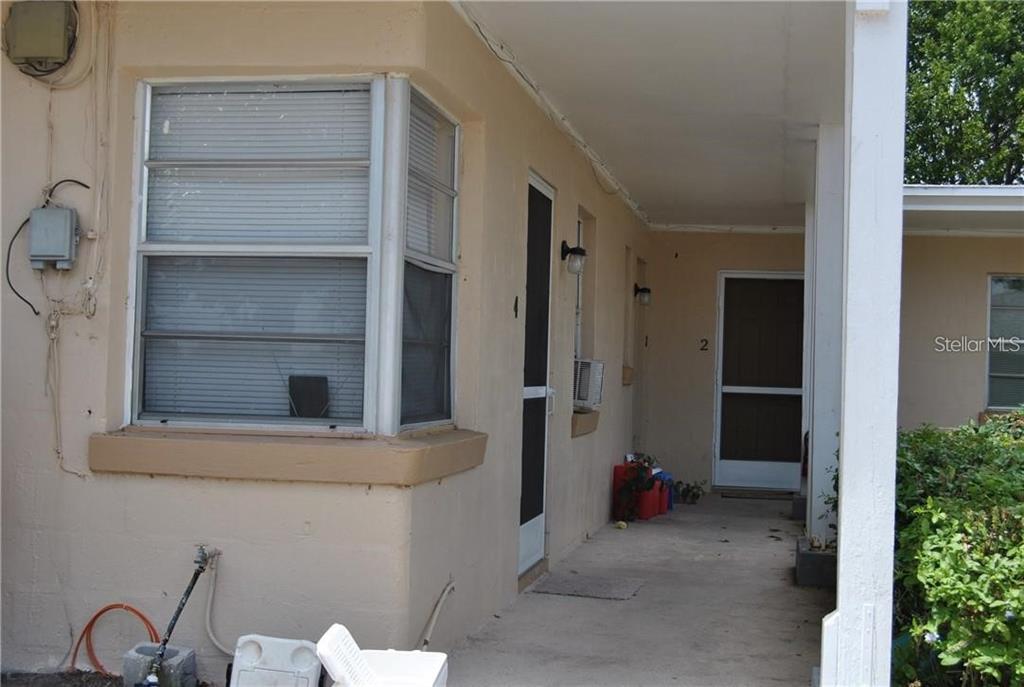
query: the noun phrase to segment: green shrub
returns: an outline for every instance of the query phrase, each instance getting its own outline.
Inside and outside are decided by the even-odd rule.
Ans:
[[[1024,411],[1017,411],[980,426],[969,424],[947,432],[930,427],[900,434],[897,462],[897,539],[895,581],[895,626],[898,637],[894,658],[894,684],[907,685],[916,680],[923,685],[1024,685]]]

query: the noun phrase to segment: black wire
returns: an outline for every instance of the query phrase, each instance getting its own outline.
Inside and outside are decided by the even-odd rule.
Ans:
[[[92,188],[83,182],[73,178],[66,178],[51,184],[48,190],[42,207],[47,207],[51,203],[52,197],[57,188],[66,183],[72,183],[88,190]]]
[[[31,309],[34,315],[39,316],[40,313],[31,302],[24,297],[14,286],[11,280],[10,273],[10,268],[11,252],[14,242],[25,226],[29,223],[30,219],[26,218],[12,237],[8,245],[6,258],[5,273],[7,283],[13,293]]]
[[[15,295],[31,309],[34,315],[39,316],[40,312],[30,301],[21,294],[13,284],[11,279],[10,270],[11,255],[14,242],[20,234],[26,225],[30,222],[30,218],[26,218],[19,227],[12,237],[8,244],[5,262],[5,276],[7,284]],[[52,200],[53,193],[62,185],[68,183],[75,184],[86,189],[90,189],[90,186],[79,180],[72,178],[66,178],[60,180],[49,186],[42,207],[44,208],[49,206]]]

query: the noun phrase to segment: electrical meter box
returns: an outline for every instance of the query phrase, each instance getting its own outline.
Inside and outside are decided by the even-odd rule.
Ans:
[[[72,269],[75,260],[78,240],[77,231],[77,218],[74,209],[59,207],[45,207],[31,210],[29,225],[29,256],[32,268],[41,270],[51,263],[58,269]]]
[[[4,26],[8,57],[16,64],[23,64],[29,62],[59,64],[67,61],[69,44],[68,37],[74,22],[72,3],[62,0],[17,1],[10,5],[10,12]]]

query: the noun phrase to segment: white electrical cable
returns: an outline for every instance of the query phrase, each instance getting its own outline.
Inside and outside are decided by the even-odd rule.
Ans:
[[[62,417],[60,399],[60,388],[59,339],[60,319],[63,314],[60,309],[60,303],[48,298],[49,310],[46,321],[46,327],[48,342],[46,366],[46,388],[51,398],[51,408],[54,418],[54,432],[55,450],[58,466],[62,471],[80,478],[87,478],[86,474],[67,467],[64,460],[62,428]],[[45,277],[41,276],[45,296]]]
[[[89,475],[66,466],[63,448],[63,421],[61,403],[62,386],[59,345],[61,317],[82,315],[92,319],[98,306],[95,293],[104,271],[103,253],[106,233],[103,224],[109,217],[109,201],[108,184],[109,158],[107,151],[110,128],[109,85],[111,80],[112,52],[111,11],[109,5],[89,1],[89,21],[86,28],[91,34],[91,46],[87,64],[81,73],[67,80],[68,72],[63,70],[53,79],[37,78],[48,87],[47,128],[47,178],[52,181],[54,147],[53,92],[75,88],[92,76],[92,94],[94,141],[93,151],[94,195],[91,265],[86,278],[70,293],[54,296],[48,292],[46,270],[40,271],[42,290],[48,305],[46,332],[48,341],[46,362],[45,389],[50,397],[54,426],[54,447],[59,469],[84,479]],[[60,205],[51,201],[54,188],[52,184],[43,190],[44,198],[43,205]],[[57,282],[63,285],[71,275],[59,271]],[[99,58],[101,45],[104,53],[102,63]],[[79,19],[78,31],[83,30]]]
[[[229,649],[215,636],[212,625],[212,612],[216,587],[218,566],[221,551],[214,549],[209,551],[210,563],[209,561],[210,578],[205,613],[205,627],[207,635],[212,644],[220,651],[229,656],[234,656],[234,651]]]
[[[447,598],[454,590],[454,581],[450,579],[445,586],[436,602],[426,625],[414,649],[417,650],[425,650],[429,645],[431,637],[442,607]]]

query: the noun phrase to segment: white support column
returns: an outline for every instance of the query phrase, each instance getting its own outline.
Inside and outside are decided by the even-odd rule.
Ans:
[[[385,82],[384,167],[382,223],[380,258],[380,305],[378,351],[379,367],[377,391],[377,433],[392,435],[399,431],[401,414],[400,401],[401,386],[402,322],[406,197],[406,167],[408,163],[408,123],[410,103],[410,88],[408,79],[403,76],[389,75]]]
[[[807,527],[809,536],[824,543],[836,535],[830,526],[835,522],[835,515],[827,515],[824,496],[832,491],[832,471],[837,464],[836,453],[839,446],[843,318],[843,286],[845,133],[842,125],[820,125],[817,142],[813,231],[805,243],[805,250],[810,252],[811,271],[805,277],[811,281],[811,332],[810,457],[808,476],[808,504]]]
[[[814,318],[815,238],[816,234],[814,189],[811,188],[805,206],[804,237],[804,321],[803,342],[803,383],[802,436],[810,437],[813,427],[814,367]],[[814,464],[808,464],[808,478],[802,478],[800,495],[809,500],[805,513],[805,523],[810,516],[809,494],[811,494],[809,482],[810,469]]]
[[[840,433],[840,487],[837,609],[823,621],[821,686],[827,687],[889,686],[890,682],[894,508],[902,238],[902,190],[905,104],[906,3],[880,0],[860,0],[847,7],[846,58],[847,158],[842,387]]]

